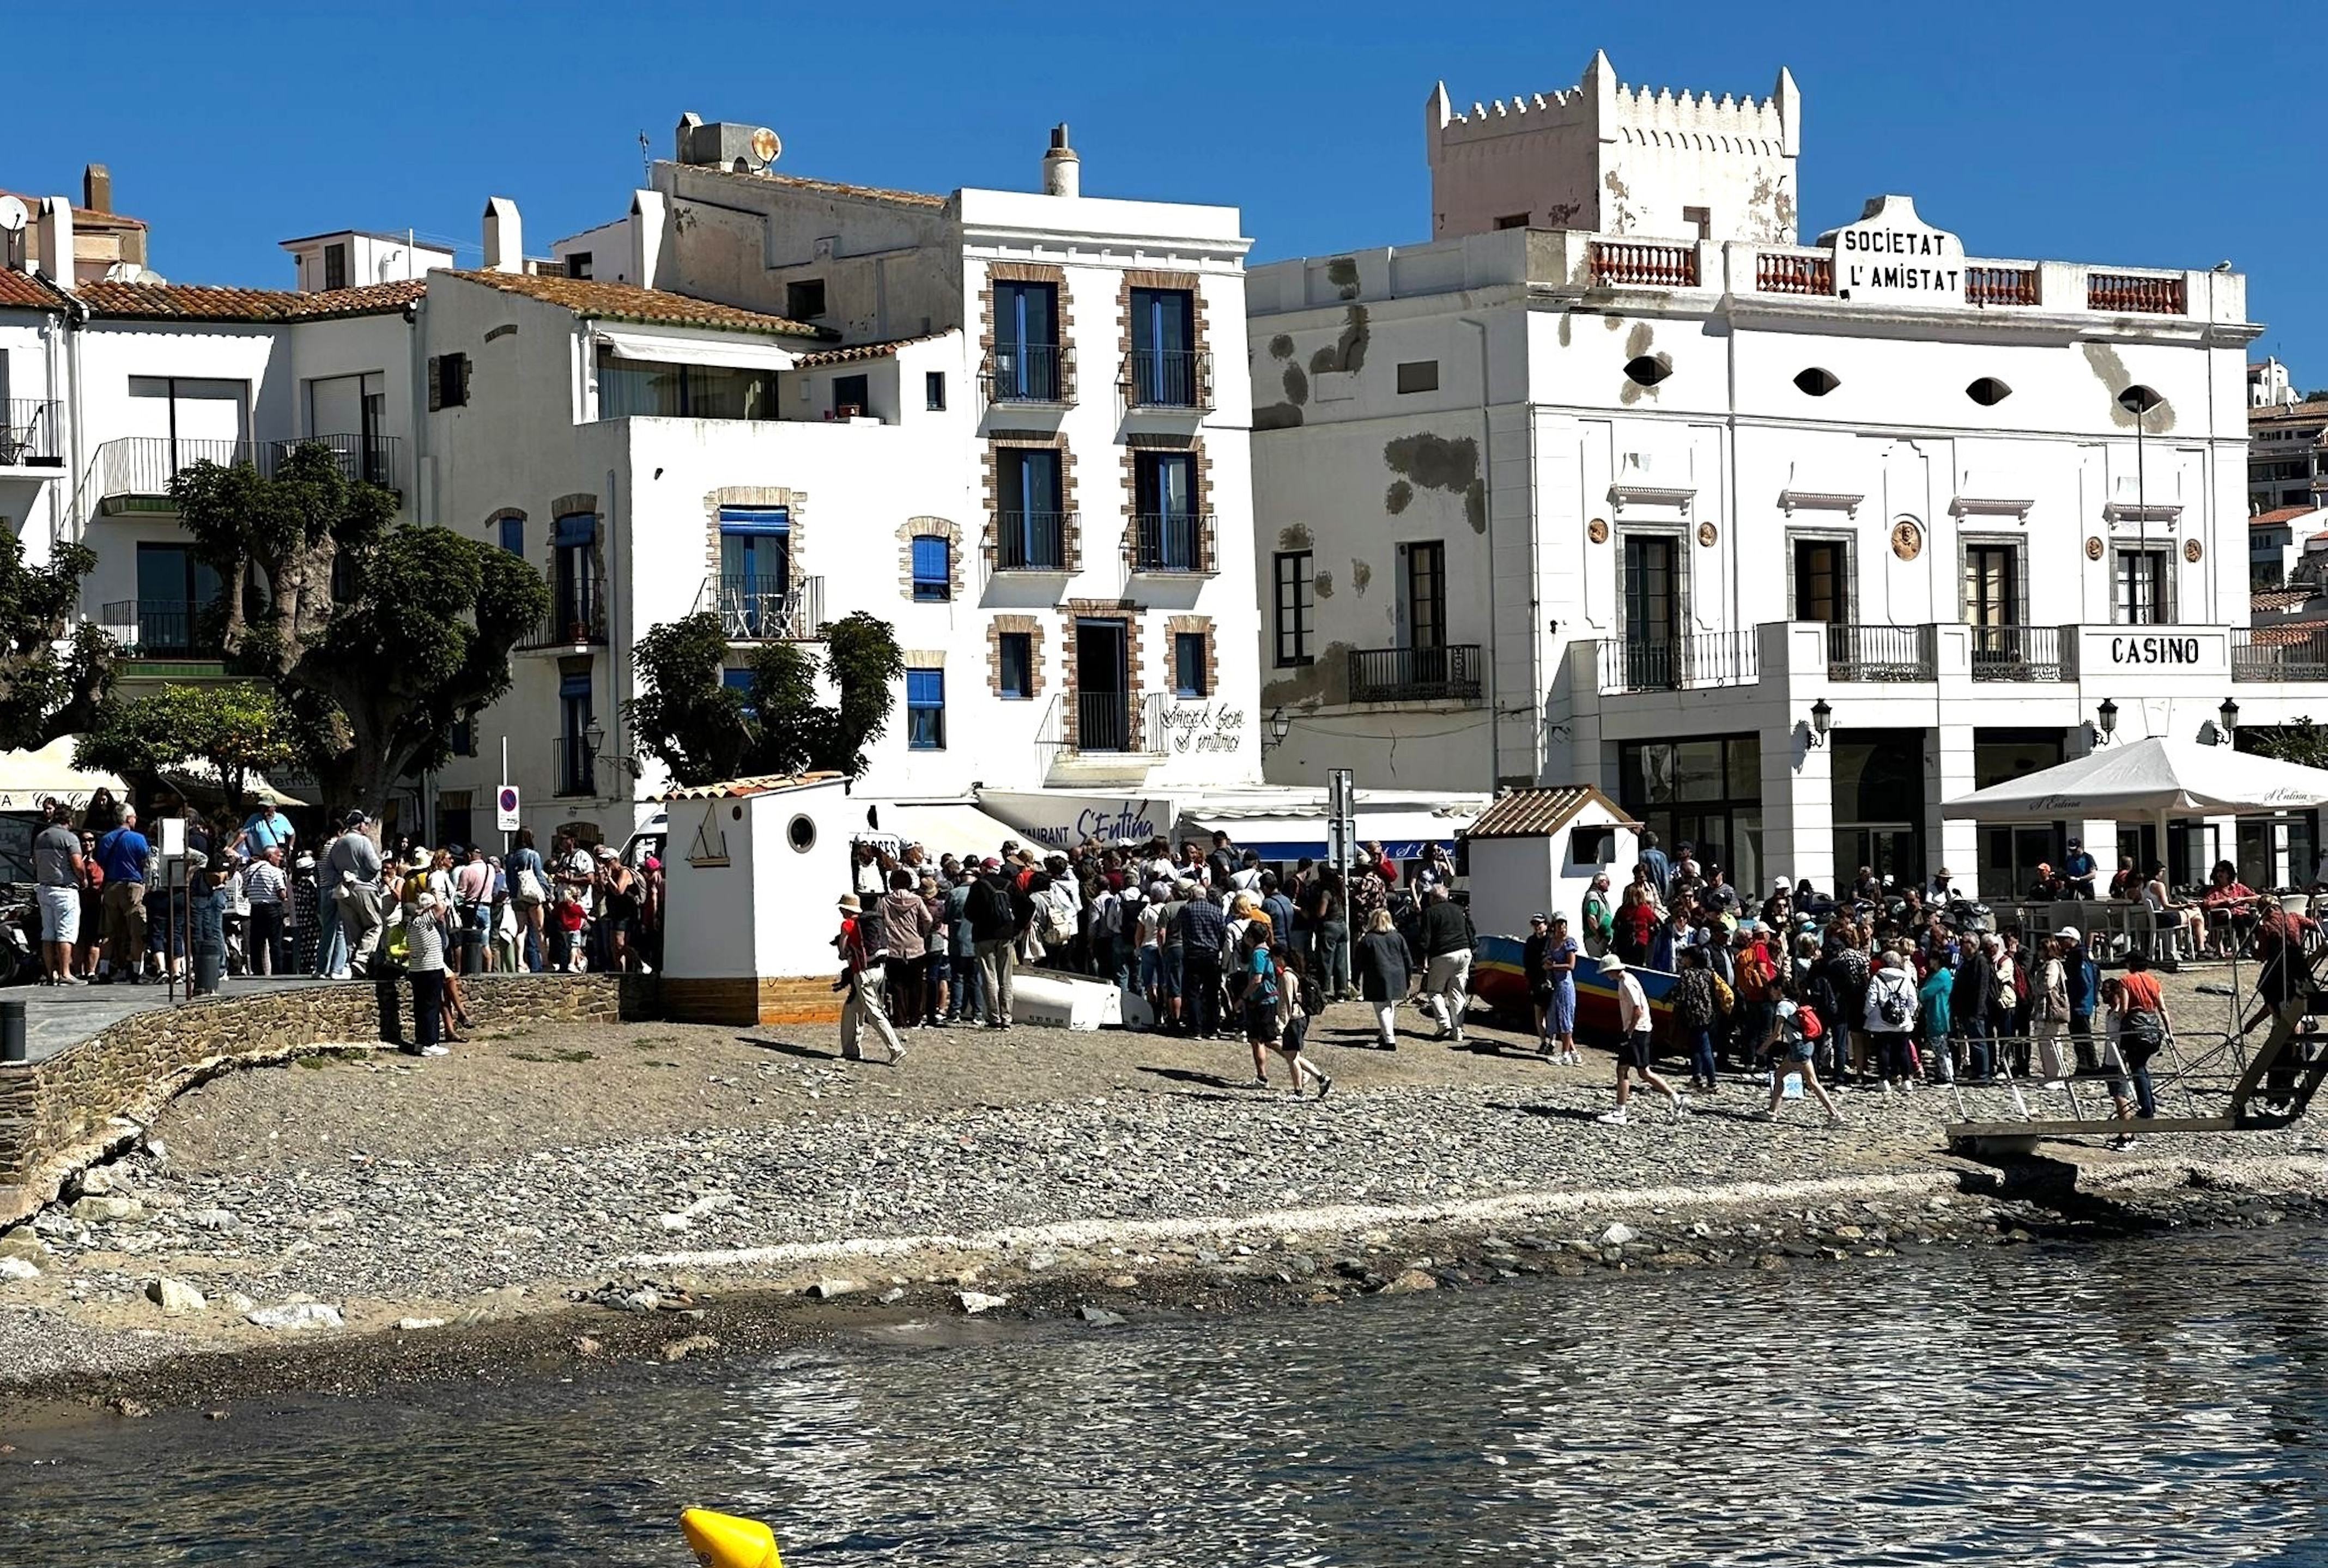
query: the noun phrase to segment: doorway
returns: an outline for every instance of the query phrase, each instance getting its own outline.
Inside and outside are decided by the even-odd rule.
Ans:
[[[1122,752],[1131,749],[1131,734],[1127,624],[1121,619],[1083,618],[1076,622],[1076,749],[1084,752]]]
[[[1863,865],[1879,877],[1891,876],[1901,888],[1920,883],[1927,875],[1923,809],[1925,796],[1924,732],[1918,730],[1837,730],[1833,737],[1833,809],[1837,889],[1847,887]]]
[[[1793,540],[1794,620],[1839,625],[1850,622],[1848,541],[1834,539],[1798,538]]]

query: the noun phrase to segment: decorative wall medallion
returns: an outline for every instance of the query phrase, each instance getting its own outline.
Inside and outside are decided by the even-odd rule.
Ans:
[[[1605,520],[1596,518],[1589,521],[1587,531],[1590,541],[1596,545],[1605,543],[1609,536],[1609,525]]]
[[[1912,561],[1920,556],[1923,546],[1923,537],[1920,526],[1913,521],[1902,518],[1895,523],[1891,532],[1891,546],[1895,556],[1903,561]]]
[[[2187,562],[2195,564],[2202,559],[2203,548],[2201,540],[2194,538],[2185,541],[2183,548],[2183,556]]]
[[[2104,540],[2098,536],[2089,536],[2085,543],[2085,554],[2089,560],[2098,561],[2102,559],[2105,549]]]
[[[1702,547],[1711,548],[1716,543],[1718,537],[1718,530],[1715,524],[1710,521],[1700,522],[1696,534],[1697,543]]]

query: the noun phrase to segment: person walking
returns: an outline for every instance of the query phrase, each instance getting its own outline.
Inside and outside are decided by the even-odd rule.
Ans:
[[[983,1027],[1010,1028],[1016,941],[1022,925],[1018,906],[1024,901],[1029,918],[1032,907],[1025,894],[1012,887],[1000,859],[988,857],[972,887],[965,906],[977,962],[985,1017]]]
[[[415,1031],[415,1042],[403,1047],[408,1055],[440,1057],[449,1053],[443,1041],[445,1004],[446,929],[436,894],[423,889],[405,912],[401,928],[405,953],[404,962],[412,989]]]
[[[1690,1090],[1711,1093],[1714,1090],[1716,1071],[1713,1034],[1717,1017],[1717,1001],[1713,975],[1701,949],[1684,946],[1676,956],[1676,978],[1670,995],[1672,1022],[1691,1063]]]
[[[1815,1060],[1825,1028],[1813,1003],[1798,999],[1793,982],[1783,977],[1774,982],[1775,1000],[1768,1049],[1771,1064],[1771,1087],[1768,1103],[1755,1113],[1755,1120],[1773,1121],[1784,1096],[1785,1081],[1789,1075],[1799,1075],[1807,1090],[1826,1109],[1829,1126],[1843,1125],[1842,1113],[1818,1077]]]
[[[80,888],[85,870],[80,837],[70,824],[70,811],[53,799],[43,805],[45,825],[33,840],[33,853],[37,886],[36,897],[41,917],[44,983],[55,986],[81,984],[72,972],[72,956],[80,934],[81,906]]]
[[[868,1026],[883,1039],[892,1066],[903,1061],[906,1050],[888,1018],[886,1004],[886,950],[868,934],[867,914],[859,897],[852,892],[837,901],[842,925],[833,942],[843,961],[840,985],[846,991],[840,1028],[840,1054],[844,1060],[862,1060],[861,1035]]]
[[[1227,920],[1220,906],[1208,897],[1194,897],[1182,906],[1178,918],[1183,972],[1183,1021],[1191,1038],[1226,1038],[1226,1028],[1219,1011],[1224,981],[1223,957],[1228,936]]]
[[[550,895],[546,866],[536,846],[532,829],[522,827],[517,831],[516,845],[504,860],[511,901],[519,921],[522,963],[529,972],[540,973],[546,968],[544,915]]]
[[[1546,1036],[1543,1048],[1553,1056],[1557,1065],[1573,1066],[1581,1065],[1574,1040],[1576,1008],[1575,974],[1581,946],[1570,933],[1568,917],[1555,911],[1551,919],[1545,966],[1552,978],[1552,989],[1545,1023]]]
[[[1629,1122],[1628,1103],[1631,1090],[1628,1074],[1638,1074],[1643,1084],[1666,1094],[1676,1121],[1685,1113],[1685,1099],[1655,1071],[1651,1009],[1643,989],[1624,959],[1613,953],[1600,961],[1600,973],[1613,978],[1617,987],[1620,1035],[1616,1061],[1616,1108],[1595,1118],[1601,1124],[1621,1126]]]
[[[1918,1012],[1917,990],[1896,953],[1887,949],[1879,954],[1869,982],[1863,1018],[1882,1089],[1884,1094],[1910,1092],[1909,1046]]]
[[[879,901],[880,924],[885,945],[884,1000],[896,1024],[902,1028],[920,1028],[925,1015],[925,982],[929,939],[936,925],[915,883],[915,873],[902,865],[889,874],[890,889]]]
[[[2067,972],[2063,955],[2070,945],[2057,935],[2045,939],[2042,959],[2032,983],[2036,1064],[2040,1084],[2047,1085],[2066,1085],[2073,1059],[2064,1048],[2070,1019]],[[2074,1109],[2075,1094],[2070,1091]]]
[[[142,983],[139,968],[146,947],[146,900],[147,862],[152,851],[146,838],[137,831],[137,814],[133,807],[122,807],[119,824],[99,839],[98,856],[105,889],[106,957],[97,982]]]
[[[1468,987],[1476,940],[1468,911],[1453,901],[1444,882],[1431,887],[1422,915],[1422,945],[1426,965],[1425,988],[1432,1015],[1440,1026],[1439,1040],[1450,1040],[1458,1048],[1465,1044],[1463,1028],[1469,1001]]]
[[[345,979],[352,970],[368,970],[380,942],[383,917],[383,861],[380,850],[367,830],[369,820],[362,811],[354,811],[345,820],[345,830],[333,843],[326,860],[332,873],[336,925],[347,955],[347,966],[328,972],[332,979]]]
[[[1375,910],[1356,945],[1356,965],[1363,1000],[1374,1009],[1376,1020],[1376,1044],[1381,1050],[1397,1050],[1395,1020],[1398,1006],[1406,1000],[1413,982],[1410,950],[1386,907]]]

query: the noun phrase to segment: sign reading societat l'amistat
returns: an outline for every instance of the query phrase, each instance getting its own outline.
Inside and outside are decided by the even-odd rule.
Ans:
[[[1963,299],[1965,255],[1959,238],[1921,221],[1910,196],[1892,194],[1869,199],[1859,221],[1834,230],[1820,242],[1833,246],[1835,293],[1855,304],[1935,304]]]

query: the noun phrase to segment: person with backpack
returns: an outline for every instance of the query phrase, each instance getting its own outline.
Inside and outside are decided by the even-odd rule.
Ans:
[[[1819,1081],[1815,1062],[1826,1029],[1814,1002],[1796,998],[1791,983],[1782,979],[1775,982],[1771,1030],[1768,1044],[1771,1084],[1768,1104],[1753,1114],[1756,1121],[1774,1121],[1783,1098],[1785,1081],[1789,1075],[1799,1075],[1807,1090],[1826,1109],[1828,1126],[1843,1126],[1844,1120],[1835,1102]]]
[[[1910,1093],[1911,1080],[1909,1061],[1910,1038],[1918,1012],[1917,989],[1897,953],[1888,949],[1879,954],[1868,985],[1863,1019],[1882,1093]]]
[[[1266,965],[1272,972],[1276,998],[1272,1047],[1286,1064],[1291,1077],[1290,1091],[1299,1099],[1306,1078],[1315,1084],[1318,1099],[1328,1097],[1334,1079],[1302,1055],[1314,1001],[1322,1000],[1312,981],[1307,990],[1289,948],[1282,941],[1267,944],[1257,958],[1255,981],[1247,987],[1249,1018],[1253,1000],[1263,988],[1259,979],[1260,966]]]
[[[2148,958],[2137,948],[2127,955],[2125,974],[2111,981],[2118,998],[2113,1008],[2112,1032],[2125,1075],[2124,1088],[2129,1088],[2136,1103],[2135,1116],[2145,1120],[2155,1118],[2156,1106],[2147,1063],[2167,1044],[2173,1028],[2162,991]],[[2130,1128],[2120,1135],[2114,1146],[2124,1150],[2137,1142]],[[2120,1084],[2113,1083],[2111,1092],[2119,1102],[2121,1120],[2126,1120]]]
[[[1760,1058],[1769,1034],[1773,985],[1778,977],[1777,966],[1764,930],[1742,926],[1734,937],[1733,972],[1737,1005],[1735,1029],[1738,1056],[1742,1066],[1751,1072]]]
[[[1676,954],[1677,975],[1670,998],[1675,1028],[1688,1054],[1691,1066],[1690,1090],[1714,1093],[1715,1067],[1712,1032],[1718,1016],[1713,977],[1702,949],[1685,945]]]
[[[1623,958],[1613,953],[1599,961],[1600,972],[1615,980],[1621,1037],[1616,1057],[1616,1107],[1596,1118],[1600,1124],[1620,1126],[1628,1124],[1630,1087],[1628,1073],[1638,1074],[1643,1084],[1665,1094],[1676,1122],[1685,1113],[1685,1100],[1654,1070],[1653,1016],[1643,988]]]
[[[1281,1028],[1280,1008],[1286,984],[1270,953],[1270,925],[1263,920],[1249,920],[1234,940],[1238,999],[1244,1036],[1251,1048],[1254,1070],[1253,1087],[1267,1088],[1266,1056],[1278,1046]],[[1300,1075],[1295,1073],[1295,1086],[1298,1092]]]

